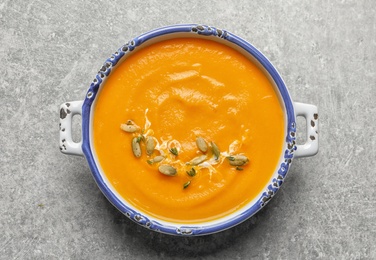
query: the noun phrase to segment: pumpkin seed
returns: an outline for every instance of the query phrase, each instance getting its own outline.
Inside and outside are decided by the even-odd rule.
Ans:
[[[153,163],[158,163],[164,160],[166,158],[163,156],[157,156],[152,159],[147,160],[147,163],[151,165],[155,164]]]
[[[173,155],[178,156],[178,151],[176,147],[174,147],[168,150],[173,154]]]
[[[230,165],[235,166],[241,166],[246,165],[249,161],[249,160],[246,156],[242,155],[233,155],[235,156],[231,156],[227,157],[229,161]]]
[[[211,144],[212,152],[215,158],[215,160],[218,160],[220,156],[220,151],[217,145],[213,142],[211,142]]]
[[[147,155],[149,155],[150,156],[154,151],[155,146],[154,139],[153,137],[149,136],[146,139],[146,151]]]
[[[191,161],[186,164],[194,166],[198,165],[206,160],[207,156],[206,155],[202,155],[197,157],[196,157],[191,160]]]
[[[124,131],[129,133],[133,133],[139,130],[139,127],[135,125],[123,124],[121,124],[120,128]]]
[[[153,160],[147,160],[147,162],[150,166],[151,165],[154,163]]]
[[[153,158],[153,163],[157,163],[162,161],[166,158],[163,156],[157,156]]]
[[[140,143],[141,141],[145,141],[145,138],[142,134],[137,137],[137,142]]]
[[[206,153],[208,148],[207,144],[204,138],[200,137],[197,137],[196,140],[196,144],[198,148],[201,152]]]
[[[192,167],[190,171],[186,171],[189,176],[194,177],[196,174],[196,170]]]
[[[184,189],[185,189],[190,185],[191,181],[186,181],[188,182],[184,183],[183,188]]]
[[[175,176],[177,172],[177,170],[173,167],[169,165],[163,164],[165,165],[160,165],[158,169],[160,173],[161,173],[168,176]]]
[[[134,137],[132,140],[132,151],[135,157],[139,158],[140,156],[141,158],[141,149],[140,144],[138,138],[139,137]]]

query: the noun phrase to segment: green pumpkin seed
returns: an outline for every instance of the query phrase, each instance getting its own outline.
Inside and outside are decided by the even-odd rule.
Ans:
[[[218,160],[220,156],[220,151],[217,145],[213,142],[211,142],[211,144],[212,152],[215,158],[215,160]]]
[[[190,171],[186,171],[186,172],[189,176],[194,177],[196,174],[196,170],[192,167]]]
[[[150,166],[151,165],[154,163],[153,160],[147,160],[147,162]]]
[[[229,160],[230,165],[235,166],[241,166],[246,165],[249,161],[249,160],[246,156],[242,155],[233,155],[235,156],[230,156],[226,158]]]
[[[132,151],[134,155],[134,156],[138,158],[141,157],[141,149],[140,144],[138,140],[138,137],[134,137],[132,140]]]
[[[168,150],[173,154],[173,155],[178,156],[178,151],[176,147],[174,147]]]
[[[201,137],[197,137],[196,140],[196,144],[198,148],[201,152],[206,153],[208,149],[207,143],[206,143],[205,139]]]
[[[149,155],[150,156],[154,151],[155,146],[154,139],[153,137],[149,136],[146,139],[146,151],[147,155]]]
[[[185,189],[190,185],[191,181],[186,181],[188,182],[184,183],[183,188],[184,189]]]
[[[140,143],[141,141],[145,141],[145,138],[142,134],[137,137],[137,142]]]
[[[160,173],[161,173],[168,176],[175,176],[177,172],[177,170],[173,167],[169,165],[163,164],[165,165],[160,165],[158,169]]]
[[[191,161],[186,164],[194,166],[198,165],[203,162],[207,159],[207,156],[206,155],[203,155],[196,157],[191,160]]]

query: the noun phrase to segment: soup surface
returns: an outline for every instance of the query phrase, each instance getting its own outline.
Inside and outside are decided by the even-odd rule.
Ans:
[[[207,39],[187,38],[179,38],[156,43],[139,50],[136,48],[130,56],[115,68],[101,87],[94,106],[93,129],[93,143],[101,168],[111,184],[124,199],[142,212],[162,220],[172,221],[180,223],[194,223],[213,220],[232,213],[254,199],[269,181],[278,164],[284,139],[284,113],[277,95],[268,79],[258,67],[240,53],[229,47]]]

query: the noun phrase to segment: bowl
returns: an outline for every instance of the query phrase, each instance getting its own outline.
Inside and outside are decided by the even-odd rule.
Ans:
[[[95,181],[102,192],[115,207],[134,222],[151,230],[173,235],[195,236],[216,233],[232,227],[248,219],[265,206],[281,187],[294,158],[313,156],[318,152],[318,115],[316,106],[303,103],[293,102],[282,78],[270,61],[249,42],[225,30],[210,26],[195,24],[182,24],[159,28],[138,36],[122,46],[106,60],[90,85],[83,100],[77,101],[65,102],[60,106],[60,149],[63,154],[85,156]],[[188,130],[188,118],[183,119],[183,131],[188,137],[196,136],[196,140],[188,143],[196,143],[195,154],[205,158],[202,162],[184,161],[184,146],[177,141],[155,137],[160,131],[151,127],[170,120],[174,120],[182,114],[162,106],[156,108],[151,104],[142,115],[145,122],[144,128],[125,116],[123,122],[115,120],[114,108],[122,102],[110,100],[115,104],[109,106],[105,93],[117,87],[115,80],[131,78],[131,70],[135,81],[143,81],[149,72],[157,71],[154,75],[166,75],[175,92],[183,93],[186,85],[199,83],[193,93],[207,91],[205,103],[198,97],[194,102],[201,109],[191,108],[184,110],[194,113],[194,117],[200,118],[200,113],[209,113],[203,121],[209,121],[208,125],[214,125],[217,121],[231,126],[226,126],[230,133],[233,129],[248,128],[242,130],[244,135],[231,143],[231,138],[222,138],[218,143],[230,148],[219,151],[215,142],[211,140],[219,130],[213,134],[208,130],[208,136],[201,137],[205,130]],[[211,178],[218,177],[216,167],[223,167],[229,176],[262,175],[265,181],[258,183],[249,199],[246,191],[233,196],[234,205],[225,210],[225,201],[229,194],[242,189],[240,182],[252,186],[252,178],[232,183],[227,190],[212,193],[213,210],[209,202],[204,206],[210,209],[205,212],[192,206],[187,218],[178,203],[171,202],[164,213],[154,212],[164,207],[148,205],[137,195],[124,195],[119,188],[119,182],[127,182],[127,177],[122,181],[111,179],[108,167],[101,157],[111,153],[108,165],[118,165],[122,161],[130,175],[150,174],[164,185],[168,182],[175,182],[179,179],[171,176],[176,174],[188,181],[177,192],[186,194],[185,201],[189,204],[189,191],[202,188],[198,177],[194,177],[197,169],[201,178],[214,183]],[[245,81],[254,79],[247,74],[257,70],[271,87],[275,102],[280,112],[266,112],[272,105],[270,95],[259,96],[262,87],[246,84],[238,88],[227,87],[232,81],[241,85],[243,81],[231,76],[231,70],[239,72],[243,68]],[[190,61],[190,54],[174,67],[182,68],[189,65],[193,69],[171,74],[169,65],[175,61],[163,62],[163,50],[170,48],[164,43],[172,43],[178,56],[187,49],[197,51],[199,62]],[[216,100],[231,100],[229,96],[221,93],[237,92],[232,96],[234,108],[243,105],[250,111],[236,127],[239,112],[232,108],[227,110],[228,119],[218,113],[222,105],[214,104]],[[296,144],[296,118],[300,116],[306,118],[306,140],[304,144]],[[82,139],[78,142],[72,140],[72,117],[80,114],[82,118]],[[98,121],[101,115],[105,120],[115,121],[116,129],[113,133],[101,132]],[[161,53],[157,62],[145,65],[149,70],[136,69],[147,60],[152,62],[152,53]],[[125,191],[134,190],[151,189],[148,184],[136,185],[131,183],[126,186]],[[127,89],[126,83],[122,83],[125,90],[119,100],[129,101],[133,95],[131,89]],[[243,140],[244,147],[254,146],[247,155],[242,152],[241,147],[233,148],[239,144],[238,140]],[[117,144],[127,139],[119,146],[129,157],[122,158],[122,152],[110,148],[113,143]],[[262,138],[253,137],[253,126],[266,135]],[[201,66],[206,60],[210,60],[211,64],[225,62],[217,67],[207,64],[206,72]],[[113,76],[129,63],[128,74]],[[276,150],[275,162],[268,162],[268,153]],[[247,70],[237,63],[235,57],[239,57],[240,61],[253,67]],[[275,134],[274,118],[279,119],[280,134]],[[136,110],[134,104],[130,107],[119,109],[126,114]],[[229,83],[223,84],[209,75],[217,70],[217,78]],[[151,165],[138,168],[142,161],[139,157],[143,158]],[[151,151],[147,150],[149,137],[151,142],[156,142]],[[203,54],[211,46],[216,55]],[[163,164],[155,160],[157,156],[172,165]],[[173,107],[178,106],[182,101],[175,98]],[[253,108],[256,98],[262,106]],[[155,102],[151,93],[146,99],[151,102]],[[161,190],[174,190],[169,186],[162,186]],[[214,88],[208,90],[203,80]],[[165,90],[164,97],[174,95]],[[157,105],[160,99],[162,94],[154,99]],[[112,135],[117,135],[119,139],[111,141]],[[159,71],[159,67],[167,67],[164,72]],[[197,78],[198,71],[206,73]],[[223,201],[224,212],[217,212],[222,206]],[[161,84],[156,77],[153,84]],[[243,127],[249,122],[253,121],[250,127]],[[215,185],[221,189],[220,179]],[[147,154],[141,154],[142,149],[146,149]],[[102,142],[102,136],[110,136]],[[154,119],[153,123],[149,123],[149,117]],[[203,151],[203,146],[212,150]],[[268,174],[264,173],[263,168],[268,169]],[[258,151],[263,154],[257,158]],[[214,48],[223,48],[219,52]],[[234,153],[238,148],[241,153]],[[159,197],[156,191],[153,196]],[[133,88],[139,91],[143,88]],[[194,187],[191,182],[198,184]],[[244,177],[230,177],[234,179]],[[245,99],[238,100],[240,96]],[[189,98],[195,95],[191,93]]]

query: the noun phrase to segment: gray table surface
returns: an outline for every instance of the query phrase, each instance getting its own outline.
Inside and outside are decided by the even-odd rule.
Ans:
[[[0,177],[0,259],[177,259],[181,258],[230,259],[376,259],[376,202],[375,181],[376,137],[375,133],[376,111],[376,8],[373,0],[312,1],[300,0],[276,1],[193,1],[189,0],[161,1],[72,1],[41,1],[1,0],[0,5]],[[83,99],[88,86],[105,59],[124,43],[136,36],[151,29],[171,24],[191,22],[210,25],[230,31],[251,42],[268,57],[281,73],[294,101],[318,105],[320,113],[320,151],[318,156],[295,160],[282,188],[268,205],[254,217],[234,228],[214,235],[194,238],[176,237],[155,233],[135,224],[121,214],[106,200],[97,187],[84,158],[60,154],[58,138],[59,105],[66,101]]]

